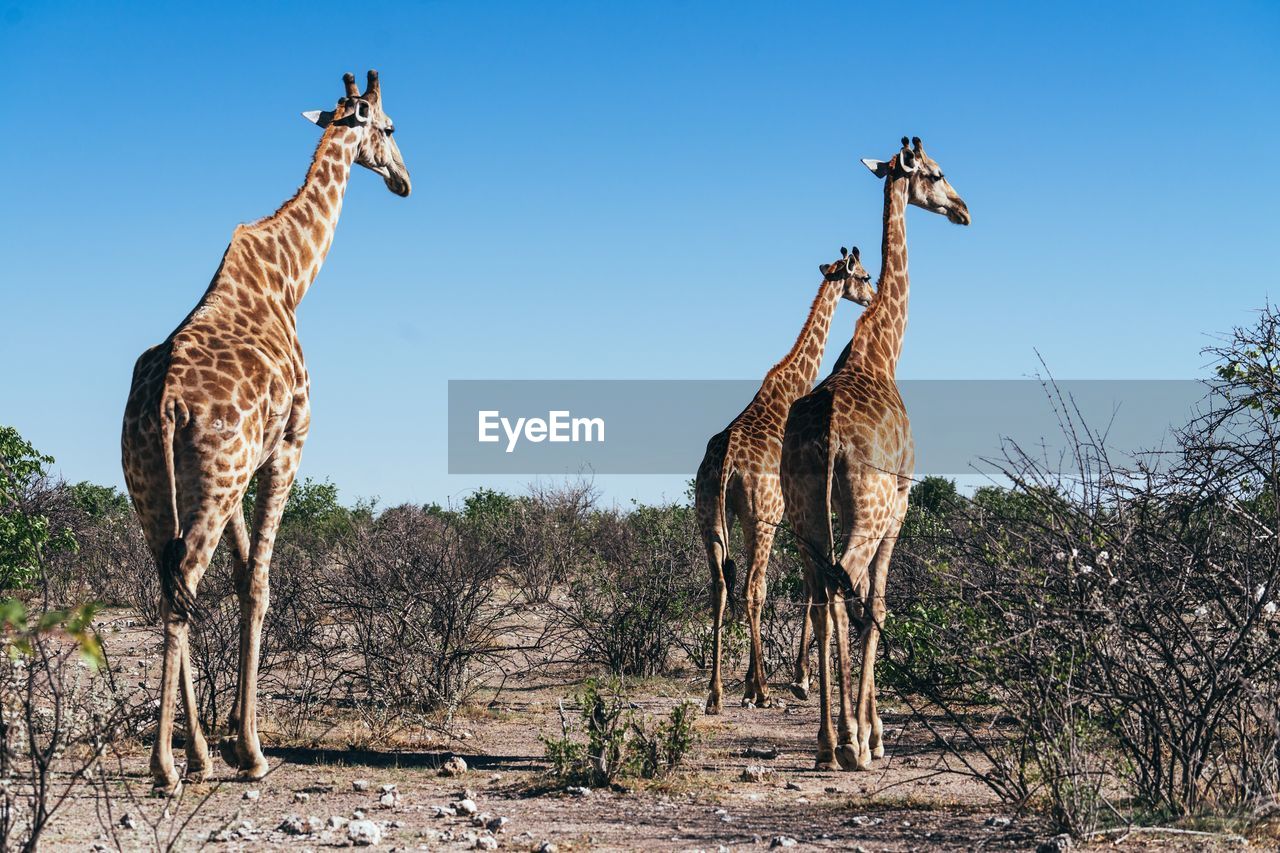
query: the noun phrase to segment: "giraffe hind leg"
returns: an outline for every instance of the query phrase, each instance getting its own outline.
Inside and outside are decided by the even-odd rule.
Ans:
[[[261,653],[263,624],[269,603],[269,568],[276,535],[300,460],[304,435],[285,437],[258,475],[258,492],[247,582],[247,595],[242,595],[242,638],[238,690],[239,700],[236,750],[239,760],[238,779],[255,780],[264,777],[269,769],[258,735],[256,706],[259,658]]]
[[[250,540],[243,511],[238,506],[231,518],[226,531],[226,537],[232,560],[233,582],[240,601],[240,621],[238,661],[243,658],[247,636],[246,623],[250,549]],[[238,769],[240,765],[236,735],[239,723],[241,701],[238,678],[236,691],[226,722],[226,734],[220,739],[219,746],[220,755],[228,766]]]

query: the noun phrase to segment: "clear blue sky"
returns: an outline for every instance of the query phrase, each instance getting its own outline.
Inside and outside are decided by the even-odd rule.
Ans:
[[[0,206],[0,417],[56,458],[65,477],[119,484],[118,426],[135,356],[168,333],[202,293],[236,224],[270,213],[301,182],[317,133],[297,113],[333,104],[343,71],[377,68],[416,191],[404,202],[370,173],[355,174],[330,259],[300,311],[300,332],[313,377],[314,423],[302,473],[336,481],[346,497],[379,495],[384,502],[447,500],[479,482],[446,474],[444,397],[448,378],[758,378],[790,345],[819,281],[815,267],[852,240],[873,272],[878,268],[881,190],[857,158],[890,156],[901,134],[920,135],[974,211],[969,230],[915,210],[909,225],[913,292],[903,378],[1016,378],[1036,372],[1035,348],[1061,378],[1174,378],[1200,375],[1202,346],[1280,293],[1276,255],[1280,227],[1280,5],[1274,2],[1181,4],[729,3],[112,4],[0,1],[0,69],[8,85],[4,196]],[[680,478],[600,478],[612,498],[679,496]],[[857,307],[839,311],[828,359],[849,337]]]

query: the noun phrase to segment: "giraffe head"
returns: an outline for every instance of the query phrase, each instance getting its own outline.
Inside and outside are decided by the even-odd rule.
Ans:
[[[967,205],[946,179],[939,165],[924,152],[920,139],[903,137],[901,149],[887,162],[864,158],[862,162],[879,178],[904,177],[909,180],[908,199],[910,203],[930,211],[944,215],[953,223],[969,226],[971,218]]]
[[[869,304],[874,295],[874,290],[871,284],[871,276],[861,264],[859,251],[856,246],[851,251],[841,246],[841,259],[829,264],[819,264],[819,269],[826,280],[843,284],[841,298],[853,301],[864,307]]]
[[[344,75],[345,96],[339,100],[333,111],[304,111],[303,116],[323,128],[333,125],[342,125],[355,129],[359,134],[355,162],[382,176],[389,190],[399,196],[407,197],[411,190],[410,177],[394,138],[394,124],[382,107],[378,72],[370,69],[367,76],[367,85],[364,94],[359,92],[354,76],[349,73]]]

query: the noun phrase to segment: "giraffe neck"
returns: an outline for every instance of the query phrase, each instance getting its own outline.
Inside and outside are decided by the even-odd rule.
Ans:
[[[783,403],[786,407],[810,391],[819,371],[829,333],[832,318],[841,297],[843,283],[824,280],[813,302],[806,320],[791,350],[766,375],[760,393],[762,397]]]
[[[331,124],[324,132],[314,153],[303,186],[271,216],[239,229],[237,236],[243,236],[256,256],[255,260],[268,270],[263,284],[268,293],[290,312],[295,310],[315,279],[332,243],[360,137],[366,130]]]
[[[905,222],[909,178],[905,176],[886,178],[882,238],[882,269],[873,303],[859,318],[855,327],[850,353],[843,368],[866,373],[878,373],[893,378],[902,348],[907,319],[909,287]]]

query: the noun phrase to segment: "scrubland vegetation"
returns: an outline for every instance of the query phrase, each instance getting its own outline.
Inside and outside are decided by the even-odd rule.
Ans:
[[[892,570],[879,680],[884,700],[936,735],[936,769],[973,777],[1013,813],[1039,821],[1046,831],[1097,839],[1119,827],[1160,825],[1213,833],[1257,833],[1271,818],[1280,781],[1280,314],[1269,308],[1214,349],[1204,409],[1157,453],[1120,459],[1048,382],[1073,452],[1048,460],[1011,445],[997,465],[1001,483],[962,497],[950,481],[926,477],[916,485]],[[678,776],[698,737],[696,706],[681,701],[667,714],[650,714],[627,701],[634,684],[679,674],[694,685],[710,654],[707,569],[689,505],[606,507],[588,482],[537,485],[521,496],[479,490],[457,507],[344,505],[334,484],[307,480],[295,485],[275,551],[260,680],[263,708],[280,743],[302,747],[428,749],[461,715],[540,672],[562,675],[561,731],[543,738],[542,768],[549,785],[644,785]],[[110,488],[49,480],[50,460],[8,428],[0,430],[0,580],[9,595],[0,609],[9,653],[0,682],[0,828],[6,848],[34,847],[73,790],[105,790],[120,744],[149,737],[155,683],[117,666],[102,612],[128,613],[143,627],[156,624],[159,583],[127,498]],[[234,683],[238,620],[228,558],[220,551],[203,581],[192,646],[202,718],[212,731],[225,721]],[[765,620],[766,665],[775,683],[788,681],[799,629],[800,559],[784,530],[773,555]],[[741,627],[730,625],[726,673],[741,673],[747,645]]]

